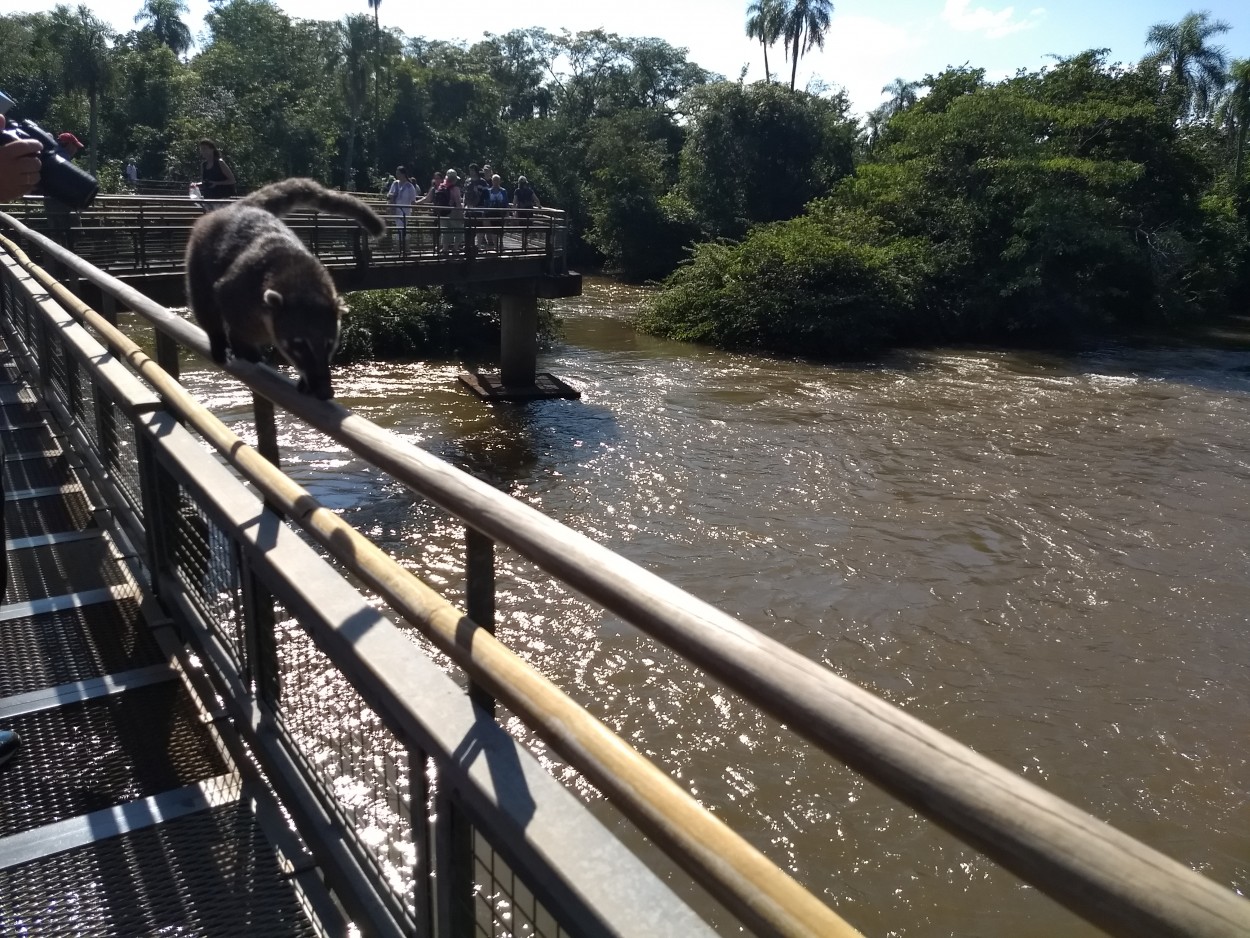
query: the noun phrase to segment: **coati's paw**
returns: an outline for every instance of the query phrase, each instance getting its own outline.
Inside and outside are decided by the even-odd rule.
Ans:
[[[260,349],[254,346],[248,345],[241,345],[239,346],[232,346],[232,352],[235,357],[252,363],[256,363],[262,361],[262,354]]]
[[[210,355],[213,361],[219,365],[224,365],[227,357],[227,348],[224,339],[214,337],[210,337]]]

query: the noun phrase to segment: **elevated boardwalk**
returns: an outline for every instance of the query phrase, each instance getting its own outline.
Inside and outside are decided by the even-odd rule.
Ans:
[[[568,269],[568,221],[560,210],[539,209],[522,212],[483,209],[465,213],[463,222],[441,217],[432,206],[414,205],[409,216],[399,217],[390,206],[375,200],[373,208],[388,218],[389,231],[376,245],[352,221],[313,212],[294,213],[285,220],[332,274],[340,291],[429,286],[454,286],[497,294],[500,298],[501,330],[500,367],[498,374],[461,374],[461,381],[482,399],[500,401],[579,396],[577,391],[553,375],[538,373],[538,300],[580,295],[582,276]],[[70,215],[48,215],[42,198],[26,197],[17,209],[23,225],[68,247],[79,257],[164,306],[185,306],[184,253],[192,224],[208,210],[227,204],[161,196],[100,196],[90,209]],[[68,275],[70,287],[90,304],[111,314],[117,310],[116,299],[89,279]],[[56,273],[61,269],[53,256],[43,260]],[[37,244],[29,248],[42,257]]]
[[[0,614],[0,646],[19,666],[0,663],[0,717],[25,735],[29,744],[0,774],[0,932],[96,934],[345,934],[348,920],[367,936],[582,935],[695,938],[721,931],[820,938],[852,938],[859,933],[825,903],[839,898],[837,870],[817,897],[690,796],[688,792],[496,639],[496,546],[505,547],[630,625],[663,642],[738,696],[1112,935],[1241,938],[1250,933],[1250,903],[633,563],[333,403],[311,400],[269,367],[234,361],[224,369],[253,392],[255,448],[244,443],[128,337],[3,236],[0,240],[0,328],[28,388],[6,360],[2,439],[14,448],[4,462],[14,588]],[[417,579],[281,471],[277,411],[421,496],[464,531],[463,566],[444,593]],[[0,224],[136,315],[166,343],[208,356],[202,331],[1,213]],[[596,788],[619,815],[607,827],[500,724],[513,717]],[[617,831],[631,824],[646,838],[627,850]],[[434,664],[429,649],[444,655],[456,678]],[[60,909],[84,915],[63,926]]]
[[[438,216],[432,206],[415,205],[409,217],[401,220],[384,201],[372,201],[372,208],[388,219],[389,233],[372,245],[354,222],[313,212],[293,213],[287,223],[323,262],[344,291],[412,286],[457,285],[504,293],[520,293],[548,299],[581,293],[581,277],[568,267],[568,227],[564,212],[552,209],[533,210],[522,218],[498,209],[466,214],[463,251],[452,253],[449,220]],[[29,197],[5,209],[34,230],[53,238],[86,260],[163,305],[178,306],[184,304],[183,257],[191,225],[209,208],[226,203],[200,202],[183,197],[108,195],[98,197],[91,208],[68,216],[48,216],[41,198]],[[499,250],[487,250],[478,243],[486,233],[498,238]],[[87,288],[89,301],[98,302],[101,296]]]
[[[22,376],[6,344],[0,342],[0,444],[3,460],[3,508],[9,583],[0,615],[0,726],[15,729],[24,740],[22,750],[0,774],[0,935],[100,935],[144,934],[312,936],[320,933],[307,912],[311,888],[321,921],[341,930],[323,887],[295,869],[311,865],[278,816],[265,787],[243,781],[212,725],[217,715],[205,711],[186,680],[182,647],[168,618],[146,596],[135,578],[129,546],[115,539],[108,510],[78,471],[52,416]]]

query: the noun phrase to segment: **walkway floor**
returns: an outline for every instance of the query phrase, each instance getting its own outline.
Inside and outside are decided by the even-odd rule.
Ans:
[[[264,793],[239,779],[210,718],[188,690],[178,638],[137,584],[121,543],[110,534],[110,513],[92,501],[48,413],[22,379],[9,350],[0,341],[0,441],[3,457],[3,510],[9,577],[0,616],[0,726],[17,730],[23,747],[0,771],[0,936],[111,935],[298,936],[322,934],[312,923],[295,882],[309,862],[265,807]]]

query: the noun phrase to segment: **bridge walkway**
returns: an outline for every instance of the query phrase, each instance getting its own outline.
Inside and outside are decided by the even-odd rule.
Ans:
[[[303,853],[265,811],[252,782],[245,783],[214,731],[213,719],[189,692],[174,631],[141,589],[129,565],[130,548],[111,531],[110,516],[74,467],[51,416],[24,382],[7,345],[0,348],[0,442],[3,448],[4,535],[10,582],[0,614],[0,726],[18,731],[24,744],[0,774],[0,935],[119,935],[142,934],[300,936],[319,934],[291,875]]]

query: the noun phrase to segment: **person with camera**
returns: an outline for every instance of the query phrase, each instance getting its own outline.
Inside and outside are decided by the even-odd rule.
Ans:
[[[38,140],[24,139],[7,142],[0,146],[0,202],[7,202],[19,198],[33,190],[39,183],[41,166],[39,157],[42,147]],[[0,113],[0,132],[5,128],[5,117]]]
[[[38,140],[20,139],[4,142],[0,147],[0,202],[7,202],[19,198],[33,190],[40,181],[41,167],[39,155],[43,147]],[[8,761],[17,751],[21,740],[13,730],[0,728],[0,765]],[[3,560],[3,569],[0,573],[0,601],[2,601],[7,582],[7,553]],[[5,117],[0,113],[0,132],[5,128]],[[3,522],[0,514],[0,540],[3,540]]]

